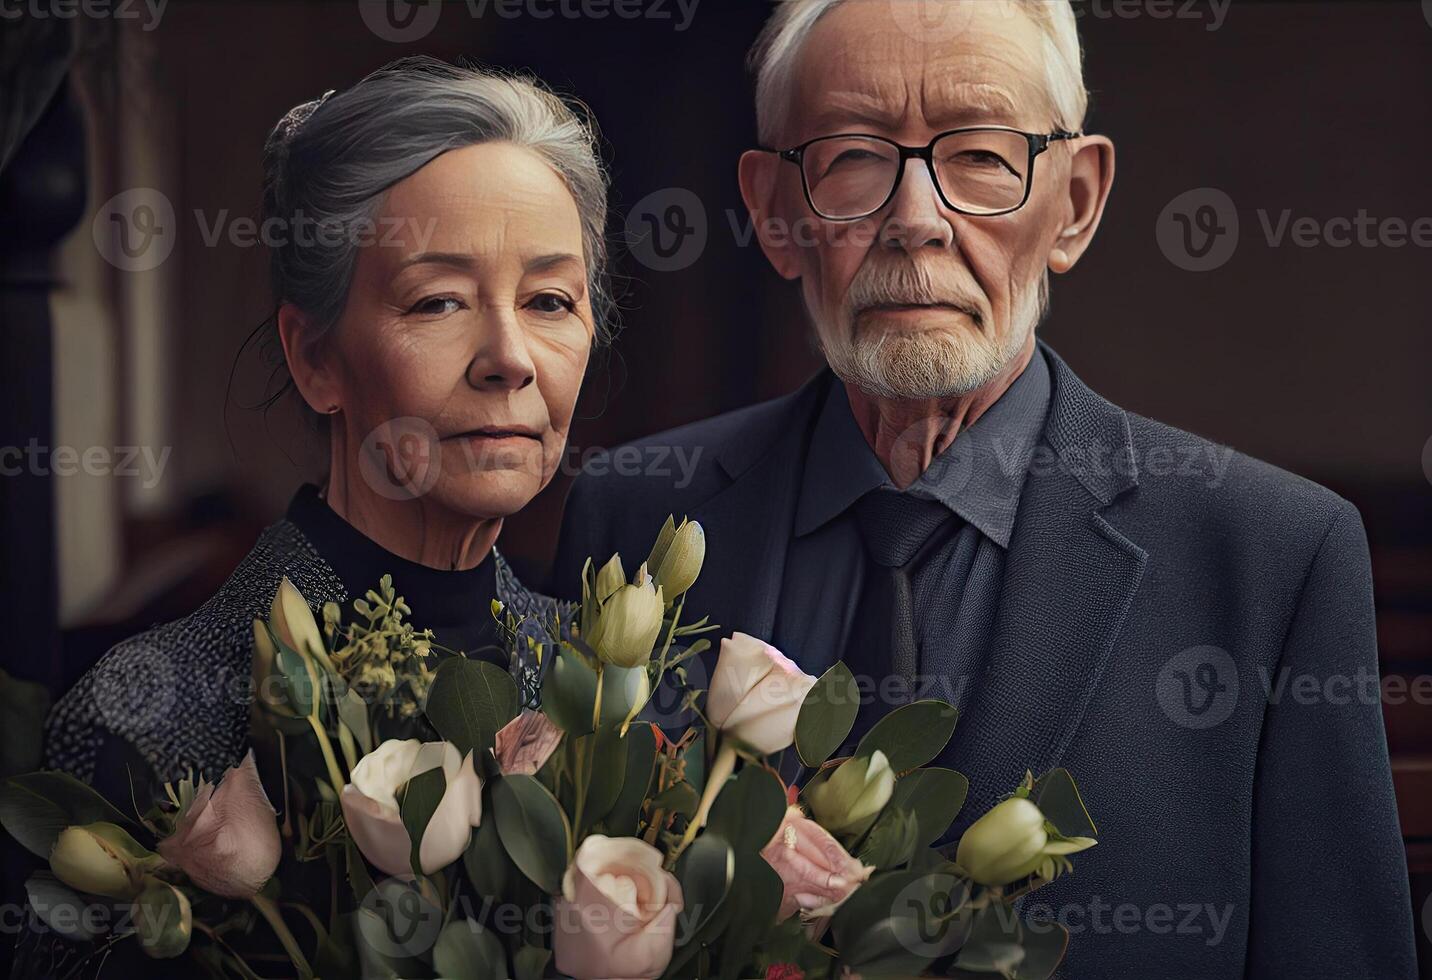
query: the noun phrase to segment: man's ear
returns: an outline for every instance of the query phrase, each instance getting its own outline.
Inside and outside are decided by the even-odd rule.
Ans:
[[[1069,218],[1057,235],[1049,256],[1049,268],[1056,273],[1066,272],[1074,266],[1092,241],[1111,189],[1115,168],[1115,154],[1113,142],[1104,136],[1084,136],[1076,141],[1070,163],[1067,211]]]
[[[320,356],[319,346],[312,334],[312,325],[307,315],[292,303],[285,302],[280,306],[277,316],[278,333],[290,375],[298,392],[311,409],[320,414],[329,414],[343,407],[341,393],[332,372]]]
[[[741,193],[756,235],[765,256],[779,275],[788,280],[797,279],[800,273],[798,253],[791,224],[775,213],[781,167],[785,165],[777,154],[749,149],[740,156],[738,172]]]

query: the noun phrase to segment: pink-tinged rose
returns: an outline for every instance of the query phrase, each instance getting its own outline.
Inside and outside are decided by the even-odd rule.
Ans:
[[[526,709],[495,734],[494,754],[504,775],[520,774],[534,775],[540,770],[560,743],[563,733],[543,712]]]
[[[217,786],[202,780],[190,805],[179,813],[174,833],[158,843],[158,851],[169,864],[179,868],[196,886],[212,894],[232,898],[250,898],[262,888],[274,872],[280,860],[282,846],[274,809],[268,800],[257,771],[254,755],[250,750],[239,766],[228,769]]]
[[[564,876],[562,897],[556,902],[556,929],[553,936],[556,971],[577,980],[647,980],[661,976],[669,964],[674,946],[677,917],[683,906],[682,890],[676,878],[662,868],[662,854],[652,846],[636,838],[612,838],[593,833],[583,840]]]
[[[464,757],[452,743],[411,740],[386,740],[361,759],[351,772],[351,782],[344,786],[340,797],[346,828],[361,852],[373,865],[391,876],[411,875],[411,839],[401,818],[397,793],[410,779],[441,766],[445,779],[445,791],[425,830],[419,850],[419,862],[425,876],[438,872],[459,859],[469,844],[472,828],[480,824],[482,783],[474,768],[471,751]]]
[[[783,895],[778,917],[780,922],[799,911],[811,918],[829,917],[874,870],[848,854],[832,835],[794,805],[787,809],[780,828],[760,854],[782,879]]]
[[[773,646],[739,631],[723,641],[711,681],[706,704],[707,717],[713,725],[764,755],[780,751],[793,744],[796,720],[804,698],[816,681]]]

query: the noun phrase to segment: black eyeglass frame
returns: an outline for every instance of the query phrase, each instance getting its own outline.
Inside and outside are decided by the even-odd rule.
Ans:
[[[816,137],[796,146],[782,150],[760,147],[761,151],[773,153],[798,167],[805,199],[812,212],[824,220],[846,222],[863,220],[885,208],[898,192],[908,159],[917,158],[924,161],[940,200],[950,210],[973,217],[992,217],[1008,214],[1018,210],[1026,204],[1032,190],[1035,159],[1055,142],[1083,137],[1084,133],[1059,130],[1046,134],[1036,134],[1001,126],[975,126],[948,130],[935,135],[925,146],[908,146],[887,138],[867,133],[842,133]],[[995,211],[971,211],[957,206],[949,200],[933,165],[933,145],[950,136],[970,132],[1004,132],[1024,136],[1028,147],[1023,195],[1018,203],[1006,209]],[[887,197],[876,207],[862,214],[849,217],[832,217],[825,214],[815,205],[803,163],[805,151],[814,143],[843,138],[872,139],[896,148],[899,155],[897,172]]]

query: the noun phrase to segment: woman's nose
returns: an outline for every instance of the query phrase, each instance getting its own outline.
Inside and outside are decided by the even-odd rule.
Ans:
[[[476,389],[517,391],[531,384],[535,379],[535,366],[528,347],[526,335],[511,311],[489,313],[484,319],[481,340],[468,368],[468,382]]]

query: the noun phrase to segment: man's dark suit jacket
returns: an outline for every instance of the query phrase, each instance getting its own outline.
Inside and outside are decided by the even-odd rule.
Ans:
[[[1076,871],[1028,897],[1026,911],[1059,917],[1073,933],[1063,975],[1076,978],[1266,977],[1401,980],[1416,975],[1409,887],[1376,686],[1377,656],[1368,551],[1358,511],[1319,485],[1119,408],[1093,392],[1044,344],[1054,384],[1043,440],[1021,497],[987,663],[943,761],[971,778],[961,826],[1017,784],[1024,771],[1064,766],[1074,774],[1098,827],[1099,846],[1075,858]],[[731,631],[771,636],[808,434],[832,374],[825,372],[787,396],[635,442],[648,474],[599,462],[576,480],[568,500],[556,570],[558,594],[576,589],[583,558],[621,552],[629,569],[644,559],[665,516],[697,518],[707,531],[707,562],[686,606]],[[700,456],[689,481],[661,456],[673,449]]]

